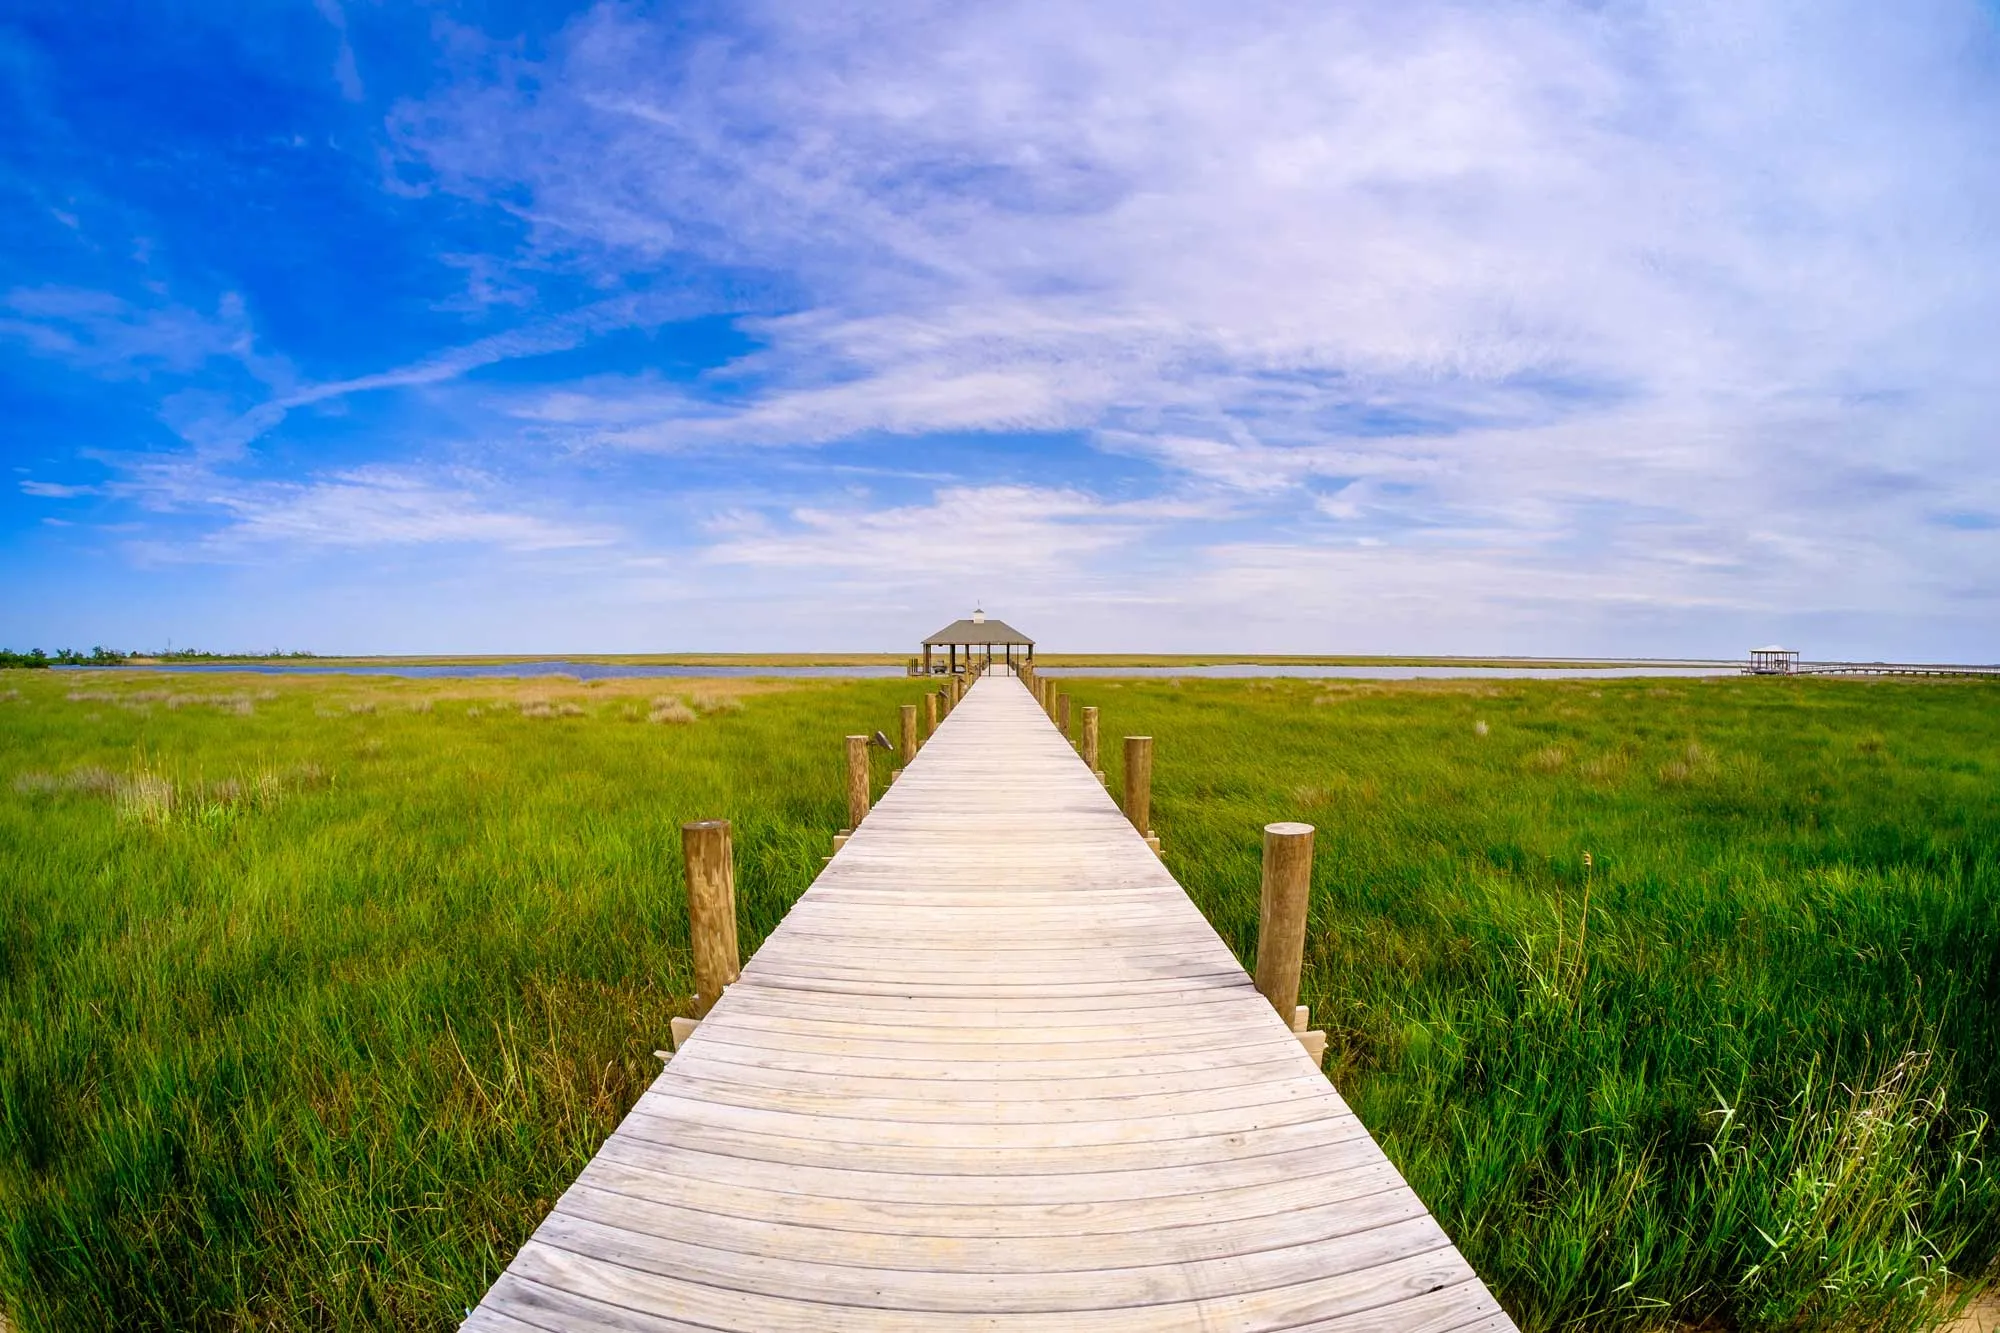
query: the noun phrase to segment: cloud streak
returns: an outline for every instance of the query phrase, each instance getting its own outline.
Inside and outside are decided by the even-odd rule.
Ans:
[[[345,472],[304,485],[274,485],[215,497],[215,502],[233,516],[230,524],[209,538],[202,549],[212,553],[235,552],[266,544],[295,548],[328,548],[450,544],[492,546],[515,551],[538,551],[611,545],[616,536],[602,528],[550,519],[517,509],[497,507],[474,478],[458,477],[453,485],[383,467]]]
[[[59,286],[15,288],[0,311],[0,339],[109,382],[155,386],[181,452],[104,451],[107,496],[216,523],[201,551],[484,548],[520,553],[585,551],[608,579],[696,569],[720,589],[811,606],[881,587],[910,607],[981,581],[1096,646],[1159,623],[1116,608],[1176,606],[1217,645],[1255,628],[1269,647],[1340,648],[1360,624],[1419,638],[1441,624],[1532,651],[1612,651],[1646,624],[1710,653],[1761,621],[1988,645],[1995,632],[1965,629],[2000,596],[2000,372],[1991,331],[2000,325],[2000,39],[1990,7],[1963,0],[1896,6],[1775,0],[1608,6],[1420,0],[1400,6],[1166,0],[1148,5],[878,1],[839,9],[761,2],[659,14],[609,2],[519,40],[439,26],[438,77],[398,100],[381,130],[383,204],[448,228],[425,252],[451,291],[415,303],[465,321],[420,355],[288,359],[261,351],[241,297],[214,309]],[[363,94],[341,6],[324,0],[342,96]],[[492,477],[524,473],[546,488],[529,502]],[[684,355],[677,321],[722,329]]]

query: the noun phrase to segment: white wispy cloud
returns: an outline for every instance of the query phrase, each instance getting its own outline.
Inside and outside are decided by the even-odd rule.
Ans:
[[[857,502],[839,506],[799,506],[787,511],[781,524],[754,512],[728,512],[711,525],[712,541],[702,557],[708,564],[763,566],[905,584],[943,572],[955,577],[974,571],[1005,571],[1007,579],[1087,567],[1099,554],[1140,541],[1165,524],[1220,516],[1215,506],[1181,500],[1109,501],[1079,489],[1020,485],[945,486],[926,502],[879,507]]]
[[[157,374],[187,376],[215,360],[233,361],[267,384],[284,384],[291,378],[284,360],[260,352],[241,296],[225,292],[211,314],[163,298],[144,303],[102,290],[57,286],[17,287],[0,299],[0,338],[12,338],[32,351],[108,379],[127,379]]]
[[[303,483],[250,485],[208,496],[210,504],[230,515],[228,523],[182,554],[241,553],[262,545],[294,549],[428,545],[479,545],[518,551],[538,551],[611,545],[617,534],[603,527],[550,518],[531,511],[519,501],[500,497],[488,480],[476,476],[426,477],[386,466],[353,469]]]
[[[20,490],[27,495],[39,498],[64,499],[100,494],[100,489],[94,486],[53,483],[30,480],[24,480],[19,483]]]
[[[1935,531],[1949,494],[1993,488],[1991,328],[2000,327],[2000,237],[1979,223],[2000,207],[1992,16],[1968,2],[1879,7],[1766,2],[1615,8],[1558,5],[871,5],[830,14],[796,6],[750,6],[706,41],[614,5],[580,18],[539,64],[502,56],[447,94],[398,114],[400,141],[442,188],[506,204],[533,227],[533,262],[568,262],[611,282],[674,258],[782,274],[804,308],[750,324],[765,348],[707,382],[606,384],[515,405],[522,415],[603,443],[641,448],[814,443],[884,432],[1071,430],[1221,492],[1295,490],[1328,523],[1281,549],[1352,556],[1344,524],[1389,550],[1365,567],[1437,569],[1445,538],[1557,596],[1762,597],[1772,607],[1918,598],[1949,615],[1975,525]],[[1574,580],[1560,566],[1609,545],[1620,557]],[[1723,586],[1715,570],[1755,566],[1758,577]],[[1447,579],[1464,602],[1493,580]]]
[[[315,0],[315,5],[324,20],[330,25],[337,37],[337,49],[332,71],[334,79],[344,98],[350,101],[360,101],[365,93],[349,36],[345,12],[338,0]]]
[[[1676,5],[1219,3],[955,5],[889,0],[832,8],[767,1],[668,16],[606,2],[534,46],[441,26],[443,81],[390,116],[392,194],[468,202],[520,249],[442,251],[477,336],[405,362],[310,378],[262,348],[244,304],[21,287],[0,301],[0,338],[107,379],[153,381],[183,452],[101,454],[109,496],[215,521],[203,553],[375,546],[590,552],[609,581],[699,574],[719,597],[796,604],[807,622],[830,594],[909,608],[983,586],[1093,646],[1208,646],[1268,628],[1271,647],[1426,645],[1431,630],[1601,651],[1648,612],[1679,633],[1800,615],[1890,626],[1967,624],[2000,600],[2000,378],[1991,330],[2000,327],[2000,34],[1977,0],[1696,0]],[[362,470],[328,460],[274,483],[253,464],[290,415],[368,395],[405,395],[438,405],[452,435],[395,437],[367,455],[402,461]],[[710,312],[729,314],[756,350],[703,374],[600,372],[547,382],[474,373]],[[1066,475],[1005,468],[971,479],[926,436],[1058,434],[1096,451]],[[535,494],[445,462],[462,455],[572,471]],[[315,0],[339,40],[334,78],[348,96],[362,93],[338,0]],[[842,489],[886,435],[891,499]],[[655,494],[608,496],[590,466],[657,481]],[[757,497],[781,462],[808,503]],[[720,513],[694,532],[641,513]],[[851,446],[813,475],[810,448]]]

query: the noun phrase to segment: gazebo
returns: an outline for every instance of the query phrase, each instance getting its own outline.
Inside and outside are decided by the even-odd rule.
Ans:
[[[1800,654],[1797,650],[1790,650],[1774,645],[1751,650],[1747,673],[1765,675],[1788,675],[1797,673]]]
[[[989,661],[995,646],[1003,648],[1003,659],[1011,669],[1015,646],[1025,647],[1024,661],[1032,662],[1034,641],[1001,621],[989,619],[982,610],[976,609],[970,618],[956,621],[923,640],[922,675],[935,674],[941,669],[933,662],[933,650],[943,646],[947,651],[947,659],[941,670],[946,674],[955,674],[965,669],[972,659],[971,648],[983,647]]]

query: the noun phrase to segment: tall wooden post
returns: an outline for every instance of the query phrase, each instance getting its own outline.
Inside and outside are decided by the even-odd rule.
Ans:
[[[740,971],[734,891],[731,827],[727,820],[704,820],[682,824],[682,839],[696,990],[696,1018],[704,1017],[721,995],[725,986],[737,980]]]
[[[1082,711],[1082,729],[1081,752],[1087,768],[1095,774],[1099,769],[1099,709],[1095,706],[1083,706]]]
[[[1150,834],[1150,786],[1152,767],[1152,738],[1148,736],[1127,736],[1124,741],[1125,772],[1124,777],[1124,810],[1136,830],[1143,835]]]
[[[913,704],[901,705],[900,712],[901,728],[899,757],[902,765],[907,768],[914,760],[918,747],[917,706]]]
[[[857,829],[869,811],[871,788],[868,750],[870,739],[867,735],[848,735],[846,739],[848,778],[848,812],[850,829]]]
[[[924,697],[924,736],[926,740],[935,733],[938,723],[938,696],[934,693],[927,693]]]
[[[1067,741],[1070,737],[1071,705],[1070,696],[1065,693],[1057,695],[1056,721],[1058,727]]]
[[[1255,984],[1289,1027],[1293,1024],[1299,993],[1310,889],[1314,827],[1308,824],[1284,822],[1265,825],[1260,898],[1260,916]]]

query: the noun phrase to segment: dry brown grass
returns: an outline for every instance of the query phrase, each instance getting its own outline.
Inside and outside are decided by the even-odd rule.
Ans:
[[[696,722],[699,715],[677,696],[663,696],[653,699],[647,718],[648,722],[668,724],[686,724]]]
[[[69,691],[70,701],[109,704],[128,709],[206,707],[240,714],[263,702],[310,701],[316,714],[330,719],[388,711],[420,715],[432,713],[441,705],[464,704],[467,717],[498,710],[517,712],[525,705],[545,705],[549,712],[533,711],[532,716],[570,717],[583,715],[588,705],[628,706],[643,716],[664,686],[660,678],[612,677],[583,681],[571,676],[464,678],[426,678],[301,676],[211,677],[215,685],[238,687],[205,694],[159,687],[160,676],[144,671],[94,671],[90,688]],[[746,698],[794,690],[802,681],[688,677],[670,684],[699,715],[727,712],[740,708]]]
[[[1663,784],[1674,785],[1691,783],[1714,775],[1719,766],[1715,754],[1696,741],[1688,741],[1681,757],[1659,766],[1658,777]]]
[[[170,710],[194,707],[210,707],[225,712],[247,717],[253,713],[256,698],[276,698],[275,692],[265,691],[255,695],[244,692],[221,694],[201,694],[160,689],[128,691],[71,691],[66,695],[67,701],[110,703],[120,707],[143,712],[158,703]]]
[[[246,777],[233,776],[211,781],[175,778],[145,764],[123,775],[96,765],[83,766],[60,775],[34,771],[18,774],[11,785],[18,794],[46,799],[75,795],[110,800],[122,817],[144,824],[163,825],[182,815],[197,815],[205,811],[268,807],[292,793],[330,786],[331,774],[314,762],[283,769],[266,768]]]
[[[1568,752],[1563,746],[1548,746],[1532,754],[1526,761],[1527,766],[1537,771],[1551,773],[1561,770],[1568,762]]]
[[[1614,782],[1623,778],[1629,767],[1629,760],[1623,753],[1613,752],[1593,756],[1578,767],[1587,779],[1600,782]]]
[[[523,717],[542,718],[577,717],[585,716],[585,709],[578,704],[570,701],[552,701],[544,699],[526,700],[518,706]]]

